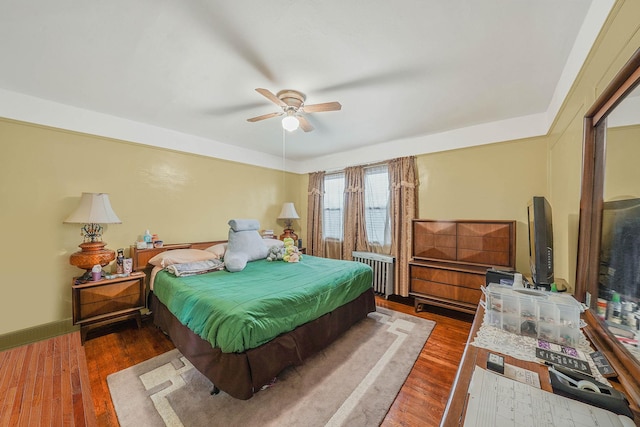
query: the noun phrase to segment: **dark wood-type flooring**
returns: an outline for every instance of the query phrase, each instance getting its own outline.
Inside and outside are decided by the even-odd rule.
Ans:
[[[95,335],[90,335],[81,352],[79,333],[70,334],[0,353],[0,426],[28,425],[75,426],[119,426],[106,381],[108,375],[154,357],[174,348],[170,340],[147,320],[139,331],[134,322],[125,322],[106,329],[95,331]],[[377,298],[377,305],[436,321],[436,325],[405,383],[397,396],[382,425],[387,426],[437,426],[441,420],[471,326],[472,316],[433,307],[429,311],[416,314],[412,305]],[[88,373],[81,369],[86,359]],[[89,406],[92,399],[94,412]]]

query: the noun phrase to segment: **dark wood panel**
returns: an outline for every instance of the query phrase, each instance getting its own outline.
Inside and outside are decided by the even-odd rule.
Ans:
[[[458,236],[476,236],[500,238],[510,238],[511,230],[511,222],[504,222],[500,223],[492,222],[465,222],[467,221],[458,223],[457,232]]]
[[[482,291],[478,289],[473,289],[465,287],[453,285],[446,283],[442,283],[413,278],[410,281],[412,293],[426,296],[430,296],[462,302],[476,306],[478,303],[482,295]]]
[[[488,266],[515,267],[515,221],[508,221],[504,220],[494,221],[482,220],[444,221],[415,219],[413,223],[413,259],[420,259],[471,263]]]
[[[442,259],[447,260],[455,260],[457,255],[456,250],[457,243],[456,240],[456,223],[448,221],[414,221],[413,240],[413,257]]]
[[[138,279],[124,282],[111,284],[107,286],[98,286],[90,288],[84,288],[79,290],[80,304],[91,304],[115,298],[124,297],[131,295],[138,295],[140,292],[140,284]]]
[[[444,269],[427,266],[411,265],[410,268],[410,277],[413,278],[445,284],[454,284],[458,286],[467,287],[473,289],[479,290],[481,286],[485,284],[485,274],[483,273],[478,274],[449,269]],[[419,292],[418,290],[412,288],[413,291]]]
[[[481,251],[500,252],[509,253],[511,241],[508,237],[467,236],[458,236],[457,241],[457,247],[461,249],[471,249]]]
[[[456,222],[450,221],[428,221],[421,221],[416,223],[417,231],[420,234],[428,234],[451,235],[457,235],[457,227]]]
[[[481,251],[469,249],[462,249],[458,248],[458,260],[462,262],[467,262],[479,264],[483,264],[489,266],[502,266],[506,267],[510,266],[510,254],[503,252]]]
[[[121,296],[121,297],[111,299],[102,301],[98,301],[88,304],[80,304],[80,315],[78,323],[79,323],[86,319],[106,314],[118,312],[129,309],[139,309],[144,307],[144,304],[142,303],[139,294]]]
[[[457,252],[455,247],[445,248],[447,247],[432,247],[421,250],[413,256],[423,258],[430,259],[434,259],[449,260],[454,261],[457,257]]]
[[[451,260],[455,260],[457,256],[456,247],[456,235],[445,235],[423,234],[421,235],[417,235],[414,241],[414,256],[418,257]]]

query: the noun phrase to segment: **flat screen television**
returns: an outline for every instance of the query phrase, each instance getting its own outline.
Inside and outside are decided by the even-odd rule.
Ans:
[[[544,196],[534,196],[528,205],[529,254],[532,279],[536,288],[543,288],[550,291],[551,285],[554,281],[554,264],[553,241],[552,211],[549,203]]]

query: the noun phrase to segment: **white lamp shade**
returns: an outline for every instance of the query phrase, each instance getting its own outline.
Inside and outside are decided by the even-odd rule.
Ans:
[[[292,116],[285,116],[282,121],[282,125],[285,130],[290,131],[290,132],[295,130],[298,129],[299,125],[299,121],[296,117]]]
[[[294,203],[290,202],[284,202],[281,211],[278,217],[278,219],[298,219],[300,218],[295,208]]]
[[[63,223],[97,224],[113,224],[122,222],[112,209],[109,198],[107,193],[82,193],[80,202],[77,208]]]

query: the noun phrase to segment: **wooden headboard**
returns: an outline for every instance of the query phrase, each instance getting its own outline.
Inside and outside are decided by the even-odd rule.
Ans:
[[[201,249],[203,250],[214,245],[227,242],[227,240],[220,240],[218,241],[197,242],[191,243],[169,244],[159,248],[141,249],[137,249],[134,245],[130,246],[130,256],[133,260],[133,271],[143,271],[151,268],[152,266],[147,262],[157,254],[170,250],[181,249]]]

